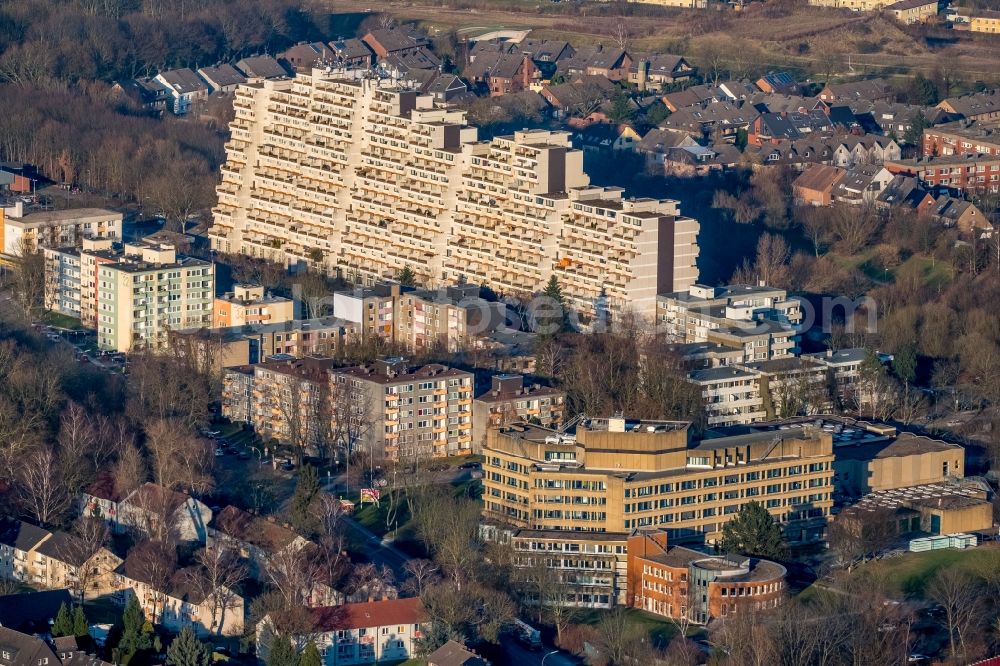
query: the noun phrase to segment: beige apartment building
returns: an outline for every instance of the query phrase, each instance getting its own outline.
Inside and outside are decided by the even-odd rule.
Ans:
[[[764,361],[798,355],[799,326],[803,316],[801,303],[798,299],[789,297],[785,290],[764,286],[734,285],[718,288],[692,284],[687,290],[662,294],[657,297],[656,316],[657,331],[678,344],[711,343],[719,345],[720,349],[738,352],[739,362]]]
[[[371,442],[375,451],[384,451],[385,458],[412,460],[471,454],[473,450],[472,435],[472,406],[474,379],[471,373],[432,363],[414,370],[403,358],[386,358],[365,366],[338,370],[333,373],[334,381],[352,393],[363,397],[362,404],[367,403],[368,420],[371,424]],[[345,390],[334,388],[336,394]]]
[[[142,242],[125,243],[123,247],[115,247],[110,239],[83,239],[81,248],[45,248],[45,308],[81,319],[83,327],[96,328],[100,349],[128,352],[138,348],[162,348],[167,344],[169,331],[210,326],[215,285],[213,263],[177,254],[173,245]]]
[[[656,527],[665,530],[671,539],[696,538],[711,543],[719,539],[723,525],[751,500],[760,501],[783,526],[788,542],[796,544],[819,541],[832,504],[833,462],[832,434],[809,425],[779,430],[690,442],[689,423],[632,421],[620,418],[583,420],[572,435],[522,423],[487,433],[484,472],[484,518],[522,529],[595,532],[624,534],[638,528]]]
[[[215,298],[213,309],[213,327],[218,328],[281,323],[296,319],[294,302],[290,299],[277,296],[265,291],[264,287],[258,285],[236,284],[233,290]]]
[[[517,421],[523,421],[547,427],[558,427],[563,421],[565,414],[566,392],[559,389],[535,384],[526,384],[524,376],[513,374],[501,374],[492,376],[490,389],[475,398],[473,406],[473,442],[478,452],[485,442],[487,430],[501,427]]]
[[[652,317],[656,294],[686,288],[696,280],[697,222],[679,215],[676,202],[625,199],[620,190],[590,187],[580,151],[573,149],[568,131],[527,130],[478,142],[477,128],[467,125],[463,111],[439,107],[431,95],[419,95],[408,81],[376,78],[370,71],[311,71],[287,80],[244,85],[236,91],[234,119],[210,234],[214,250],[314,265],[370,286],[408,267],[429,287],[462,281],[487,285],[501,294],[529,294],[539,291],[553,274],[559,278],[568,301],[587,315],[602,297],[614,313],[628,306]]]
[[[879,11],[888,7],[894,4],[897,0],[808,0],[808,4],[812,6],[843,9],[849,9],[853,11]]]
[[[336,368],[334,360],[326,358],[287,358],[226,370],[223,381],[223,415],[235,421],[251,423],[261,436],[313,450],[321,446],[344,445],[332,440],[346,437],[365,440],[350,442],[351,448],[371,445],[373,451],[386,458],[414,460],[472,454],[472,410],[473,374],[436,364],[413,368],[403,358],[386,358],[362,367]],[[337,418],[352,418],[351,425],[338,427]]]
[[[0,227],[3,233],[2,253],[11,256],[18,256],[25,252],[34,252],[46,247],[52,248],[73,246],[79,247],[84,238],[97,237],[121,240],[123,213],[93,208],[41,211],[25,211],[23,203],[19,202],[10,207],[0,207]]]
[[[479,296],[480,288],[478,284],[457,284],[435,289],[418,289],[387,282],[334,293],[333,312],[336,317],[357,324],[365,340],[379,339],[399,345],[411,353],[439,347],[453,353],[471,347],[477,338],[490,334],[505,322],[505,306],[501,303],[489,302]]]

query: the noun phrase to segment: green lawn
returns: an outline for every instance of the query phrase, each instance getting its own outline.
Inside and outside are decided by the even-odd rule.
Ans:
[[[82,328],[80,320],[57,312],[47,311],[42,315],[41,319],[44,324],[64,329],[74,330],[78,330]]]
[[[853,575],[860,577],[871,577],[877,580],[883,580],[889,592],[913,598],[923,598],[924,592],[928,583],[939,570],[946,567],[950,568],[955,567],[964,568],[972,566],[985,550],[983,546],[975,549],[959,550],[948,549],[918,553],[906,553],[899,557],[886,560],[872,561],[862,565],[855,570]]]
[[[377,505],[367,503],[362,507],[356,509],[353,516],[356,521],[377,535],[384,536],[393,529],[394,525],[398,525],[400,533],[404,532],[411,517],[406,499],[405,491],[399,491],[400,495],[394,523],[386,527],[386,518],[389,511],[390,502],[384,499]]]
[[[101,598],[86,602],[85,601],[84,608],[88,621],[92,624],[113,624],[120,620],[123,611],[122,607],[107,598]]]
[[[630,608],[625,611],[629,625],[640,632],[655,643],[659,645],[667,645],[678,633],[678,627],[674,623],[639,609]],[[574,623],[597,625],[609,611],[602,609],[585,609],[578,617],[574,618]],[[703,631],[700,627],[691,627],[688,632],[689,637],[699,634]]]

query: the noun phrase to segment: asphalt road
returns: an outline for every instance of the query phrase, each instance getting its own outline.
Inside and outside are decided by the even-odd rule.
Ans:
[[[403,568],[409,557],[390,544],[384,543],[382,539],[360,524],[352,518],[348,517],[346,523],[348,527],[365,545],[364,555],[370,559],[373,564],[390,568],[393,572],[398,582],[406,579],[407,575]]]
[[[500,661],[500,665],[505,664],[509,666],[543,666],[544,659],[544,666],[579,666],[582,662],[571,655],[561,651],[554,651],[550,646],[545,646],[541,649],[536,651],[529,650],[513,638],[506,637],[502,639],[501,646],[504,661]]]

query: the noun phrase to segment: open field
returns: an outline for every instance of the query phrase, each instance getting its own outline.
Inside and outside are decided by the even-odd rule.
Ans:
[[[821,75],[858,75],[873,71],[887,75],[907,75],[919,71],[929,74],[935,67],[957,73],[969,81],[997,81],[996,61],[1000,60],[1000,39],[943,31],[938,39],[915,38],[892,20],[876,14],[861,14],[790,4],[778,9],[753,4],[741,13],[718,11],[650,10],[651,15],[624,16],[621,20],[628,28],[632,49],[669,51],[704,59],[709,51],[718,51],[728,66],[740,69],[744,63],[758,70],[791,67]],[[469,2],[476,7],[463,8],[455,1],[444,7],[431,2],[390,0],[377,6],[400,21],[418,21],[433,35],[462,30],[461,35],[472,35],[495,29],[533,29],[532,36],[568,40],[575,44],[609,43],[620,19],[612,14],[615,8],[605,3],[580,5],[579,15],[570,14],[568,6],[532,0],[507,0],[502,3]],[[362,16],[357,5],[346,0],[326,0],[325,6],[334,12]]]
[[[995,548],[991,546],[981,546],[977,548],[962,550],[947,549],[920,553],[906,553],[896,558],[869,562],[854,570],[853,576],[868,577],[884,581],[888,591],[901,597],[920,599],[924,598],[925,590],[929,582],[940,569],[947,568],[969,569],[982,559],[984,551]]]

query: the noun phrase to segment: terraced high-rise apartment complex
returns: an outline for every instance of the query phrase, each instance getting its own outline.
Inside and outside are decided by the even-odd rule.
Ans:
[[[210,234],[214,250],[313,265],[369,285],[409,267],[427,287],[464,280],[485,285],[504,295],[536,293],[555,273],[569,302],[585,315],[602,296],[613,313],[629,308],[652,317],[657,294],[685,289],[697,279],[698,221],[680,216],[675,200],[626,199],[621,189],[590,186],[580,151],[573,148],[568,131],[527,130],[481,142],[476,128],[466,124],[464,112],[439,105],[430,95],[420,95],[404,81],[379,78],[371,71],[315,71],[292,78],[245,85],[236,90],[234,119]]]

